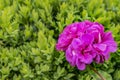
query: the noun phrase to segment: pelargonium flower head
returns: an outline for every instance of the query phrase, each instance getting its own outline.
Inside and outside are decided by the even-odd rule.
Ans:
[[[86,21],[80,22],[76,22],[69,25],[65,27],[65,28],[61,34],[59,36],[58,43],[57,41],[56,48],[57,50],[61,50],[65,52],[66,60],[73,66],[78,66],[76,67],[80,70],[84,70],[86,67],[86,65],[91,64],[93,61],[97,63],[102,63],[106,60],[108,60],[110,56],[110,52],[115,52],[117,49],[117,45],[112,36],[112,33],[110,32],[104,32],[104,26],[100,24],[97,22],[91,22],[87,20]]]

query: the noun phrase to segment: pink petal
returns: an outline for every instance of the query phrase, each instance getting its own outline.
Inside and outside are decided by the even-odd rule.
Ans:
[[[82,49],[83,45],[83,40],[82,42],[79,38],[75,38],[75,40],[74,38],[71,44],[75,50],[80,50],[81,47]]]
[[[66,55],[66,60],[73,66],[75,66],[76,60],[76,53],[74,52],[73,54],[73,49],[72,51],[71,46],[68,46],[70,47],[66,50],[66,54],[65,57]]]
[[[117,43],[114,41],[107,41],[103,43],[106,44],[108,47],[109,52],[116,52],[117,50]]]
[[[103,42],[106,41],[111,40],[109,41],[114,41],[113,37],[112,36],[112,32],[105,32],[103,38]]]
[[[83,22],[79,22],[79,24],[77,24],[78,30],[78,32],[84,32],[85,30],[85,23]]]
[[[105,51],[107,47],[107,45],[105,44],[94,44],[93,47],[97,50],[101,51]]]
[[[100,57],[101,56],[97,55],[94,60],[95,60],[96,63],[100,63]]]
[[[85,42],[87,44],[91,44],[92,43],[94,39],[92,35],[88,34],[84,34],[81,38],[81,40]]]
[[[108,60],[110,56],[110,53],[109,52],[106,56],[105,54],[105,60]]]
[[[84,70],[86,67],[85,63],[80,62],[79,59],[78,59],[76,63],[78,69],[80,70]]]
[[[90,56],[91,54],[93,58],[95,58],[97,54],[97,53],[94,49],[90,52]]]
[[[71,62],[73,57],[72,52],[70,48],[69,47],[66,51],[66,58],[68,62]]]
[[[87,64],[91,64],[92,60],[93,62],[93,57],[88,53],[84,53],[83,56],[84,54],[84,58],[80,61],[86,63]]]

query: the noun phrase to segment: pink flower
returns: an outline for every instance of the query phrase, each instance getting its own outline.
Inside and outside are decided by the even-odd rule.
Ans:
[[[57,50],[61,50],[65,52],[66,58],[67,61],[73,66],[78,66],[76,67],[80,70],[84,70],[86,67],[86,65],[91,64],[94,60],[97,63],[103,63],[106,59],[107,61],[110,55],[110,52],[115,52],[117,49],[117,45],[112,36],[112,33],[110,32],[104,32],[104,27],[100,24],[96,22],[91,22],[87,20],[86,21],[73,23],[73,24],[68,25],[59,36],[58,43],[56,44],[56,48]]]

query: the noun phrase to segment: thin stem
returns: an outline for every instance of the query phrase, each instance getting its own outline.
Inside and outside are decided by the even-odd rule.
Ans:
[[[94,68],[90,65],[88,66],[102,79],[100,80],[105,80],[107,79],[103,79],[105,78]]]

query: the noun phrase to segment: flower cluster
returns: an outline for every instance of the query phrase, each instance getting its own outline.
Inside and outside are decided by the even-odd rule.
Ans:
[[[86,65],[91,64],[93,61],[97,63],[102,63],[110,57],[110,52],[115,52],[117,49],[117,45],[112,36],[112,33],[110,32],[104,32],[104,28],[103,25],[102,25],[97,22],[91,22],[87,20],[86,21],[80,22],[76,22],[67,26],[59,36],[58,43],[56,45],[56,49],[59,50],[65,51],[66,59],[72,66],[78,66],[76,67],[80,70],[84,70],[86,67]]]

